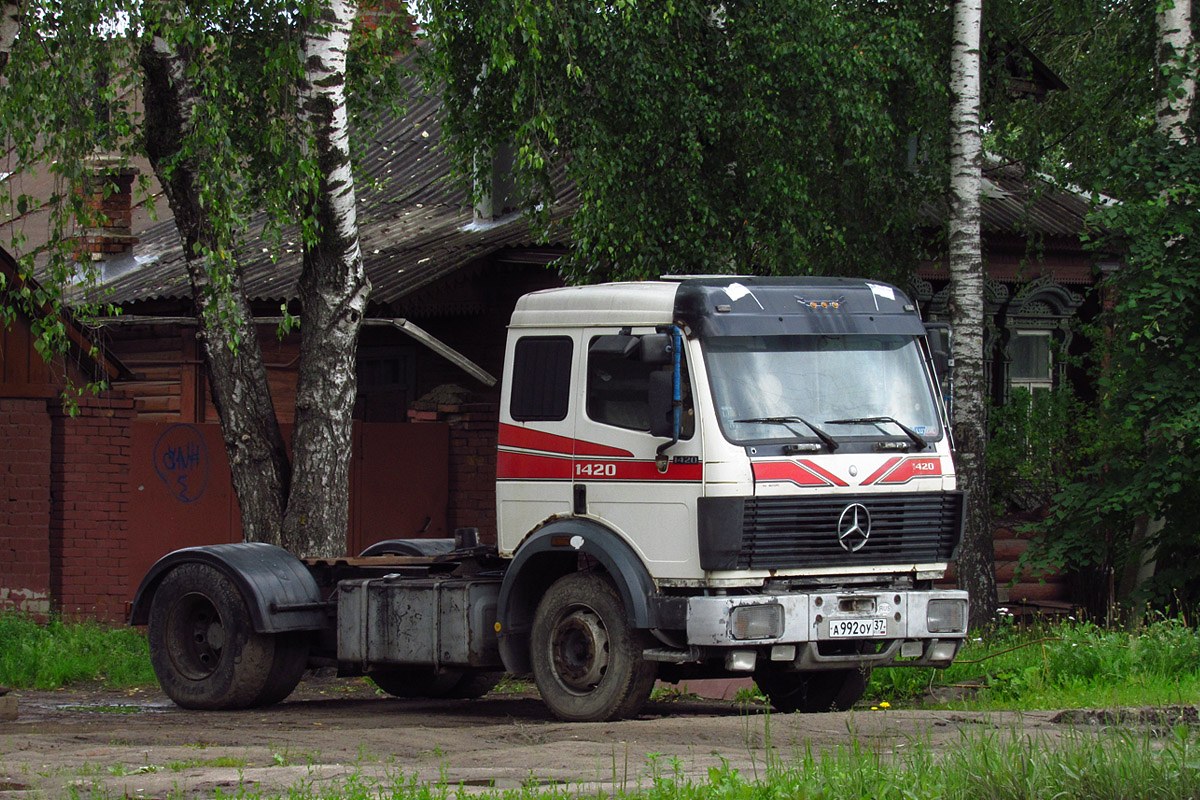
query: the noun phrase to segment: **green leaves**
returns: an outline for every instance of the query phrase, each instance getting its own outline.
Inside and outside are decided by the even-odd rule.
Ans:
[[[896,5],[738,2],[622,3],[608,6],[500,0],[430,0],[422,4],[434,46],[430,61],[447,88],[445,124],[464,169],[482,181],[492,169],[488,156],[502,141],[516,144],[515,176],[524,209],[543,208],[538,220],[551,222],[550,204],[568,177],[578,193],[579,210],[569,222],[576,251],[568,273],[576,280],[651,276],[672,272],[721,271],[780,273],[819,271],[897,276],[916,263],[917,212],[939,183],[907,164],[908,136],[942,115],[941,52],[921,34],[942,22],[940,14],[910,2]]]
[[[1106,181],[1123,200],[1097,209],[1095,247],[1124,253],[1124,264],[1105,282],[1105,293],[1115,301],[1092,332],[1098,394],[1097,427],[1092,460],[1058,496],[1053,513],[1042,528],[1045,551],[1085,567],[1119,575],[1123,566],[1140,562],[1145,546],[1154,545],[1158,569],[1154,579],[1143,587],[1140,599],[1188,606],[1200,600],[1200,581],[1192,570],[1180,568],[1200,554],[1200,536],[1194,522],[1200,515],[1200,362],[1200,286],[1195,277],[1200,271],[1200,213],[1194,188],[1200,181],[1200,153],[1192,142],[1176,143],[1153,133],[1124,148],[1107,164]]]

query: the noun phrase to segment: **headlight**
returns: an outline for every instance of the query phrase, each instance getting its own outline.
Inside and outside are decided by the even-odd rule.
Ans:
[[[929,657],[929,661],[942,662],[949,662],[953,659],[961,640],[939,641],[930,648]]]
[[[780,637],[783,631],[783,607],[776,603],[758,605],[740,606],[733,609],[730,618],[730,637],[738,640],[771,639]]]
[[[953,599],[938,599],[929,601],[927,605],[927,630],[931,633],[956,632],[964,632],[966,627],[967,604],[965,600]]]

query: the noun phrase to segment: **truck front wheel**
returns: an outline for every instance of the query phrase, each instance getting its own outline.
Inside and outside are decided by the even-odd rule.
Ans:
[[[244,598],[230,579],[215,568],[201,563],[184,563],[164,576],[151,604],[148,635],[151,662],[162,689],[179,706],[194,709],[235,709],[275,702],[290,692],[301,673],[308,649],[297,646],[289,639],[276,658],[277,637],[254,631]],[[301,659],[298,670],[294,664],[294,659]]]
[[[642,651],[647,644],[645,633],[631,628],[616,587],[605,576],[579,571],[560,578],[545,593],[535,612],[531,634],[531,661],[536,684],[543,700],[557,717],[570,721],[598,721],[631,717],[637,714],[648,698],[656,679],[656,664],[642,660]]]
[[[801,672],[774,670],[755,673],[755,681],[777,711],[785,713],[799,712],[816,713],[850,709],[864,695],[870,671],[858,669],[816,672]]]

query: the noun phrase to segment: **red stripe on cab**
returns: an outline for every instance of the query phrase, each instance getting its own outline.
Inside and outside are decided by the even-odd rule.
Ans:
[[[828,485],[829,481],[793,461],[777,461],[773,462],[753,462],[753,473],[756,482],[791,482],[803,486],[822,485]]]
[[[632,453],[627,450],[592,442],[584,441],[510,424],[500,424],[498,435],[498,446],[541,451],[565,455],[612,457],[632,457]]]
[[[502,450],[498,453],[497,464],[497,479],[554,480],[570,481],[572,477],[572,460],[568,458],[517,453]]]

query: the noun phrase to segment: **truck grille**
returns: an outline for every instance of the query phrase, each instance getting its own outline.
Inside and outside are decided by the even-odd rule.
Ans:
[[[745,498],[741,544],[737,559],[738,569],[777,569],[945,562],[951,559],[958,541],[962,523],[963,497],[961,492],[869,495],[812,498],[778,497]],[[860,549],[851,553],[839,544],[838,525],[843,511],[852,503],[859,503],[869,511],[871,520],[870,535]]]

